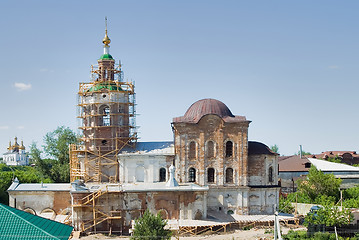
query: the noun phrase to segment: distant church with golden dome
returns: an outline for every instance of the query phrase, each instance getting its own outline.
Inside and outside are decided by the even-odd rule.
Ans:
[[[29,163],[29,158],[25,151],[25,148],[23,144],[23,141],[21,141],[21,145],[19,145],[17,141],[17,137],[15,137],[14,142],[14,144],[11,144],[11,140],[9,143],[9,147],[6,149],[8,150],[7,152],[3,154],[3,163],[4,163],[8,165],[18,166],[21,165],[28,165]]]

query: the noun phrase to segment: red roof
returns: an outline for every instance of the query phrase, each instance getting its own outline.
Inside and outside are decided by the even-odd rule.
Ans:
[[[306,172],[310,169],[304,165],[307,163],[310,163],[308,159],[305,157],[300,158],[300,156],[298,155],[294,155],[292,156],[280,156],[278,160],[279,170],[279,172]]]
[[[183,122],[198,123],[198,122],[203,116],[211,114],[216,115],[223,119],[226,122],[236,122],[247,121],[245,117],[243,116],[234,116],[231,112],[229,108],[222,102],[215,99],[202,99],[192,104],[186,112],[184,116],[173,118],[173,122]]]
[[[356,153],[356,151],[326,151],[319,154],[308,155],[308,157],[310,157],[320,159],[324,159],[328,158],[333,157],[333,158],[337,156],[342,157],[343,157],[343,155],[347,153],[348,154],[352,155],[352,157],[354,157],[358,158],[359,156],[359,154]]]

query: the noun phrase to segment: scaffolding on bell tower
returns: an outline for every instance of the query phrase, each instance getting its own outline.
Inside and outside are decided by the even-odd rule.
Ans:
[[[98,65],[91,66],[91,82],[79,84],[77,110],[77,114],[79,122],[79,129],[82,130],[81,145],[70,145],[70,178],[71,182],[77,179],[81,179],[85,182],[106,182],[117,183],[119,179],[119,169],[117,155],[123,148],[128,147],[134,148],[136,144],[137,140],[135,89],[133,82],[124,81],[124,78],[121,63],[116,64],[109,52],[109,43],[111,42],[107,35],[107,31],[103,40],[104,46],[104,53],[98,61]]]

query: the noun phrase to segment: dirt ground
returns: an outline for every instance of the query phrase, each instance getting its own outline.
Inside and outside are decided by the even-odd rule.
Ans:
[[[172,237],[172,240],[180,239],[181,240],[238,240],[242,239],[249,240],[261,240],[274,239],[273,232],[273,228],[254,228],[250,230],[237,230],[227,233],[221,233],[217,234],[192,236],[175,238],[176,237]],[[101,239],[122,240],[126,240],[131,239],[128,237],[110,236],[99,234],[94,235],[86,236],[80,238],[80,240],[94,240]],[[297,230],[306,230],[306,227],[296,227],[290,228],[281,226],[282,234],[286,234],[290,229]]]

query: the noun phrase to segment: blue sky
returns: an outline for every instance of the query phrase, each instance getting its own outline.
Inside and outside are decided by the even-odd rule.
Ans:
[[[0,105],[0,152],[5,152],[8,143],[15,135],[24,140],[26,147],[34,140],[41,146],[44,134],[62,125],[77,129],[76,110],[76,95],[79,82],[88,82],[90,78],[90,65],[95,64],[103,51],[101,41],[104,35],[104,16],[108,17],[109,36],[112,40],[110,52],[114,58],[122,61],[126,79],[135,81],[140,141],[172,140],[171,121],[173,117],[182,116],[192,103],[203,98],[215,98],[225,103],[235,115],[244,115],[250,120],[249,139],[263,142],[268,145],[278,144],[281,154],[294,154],[302,143],[304,150],[316,153],[328,150],[359,150],[358,101],[359,28],[358,1],[266,1],[223,1],[197,0],[167,1],[134,1],[2,1],[0,11],[0,73],[1,84]]]

